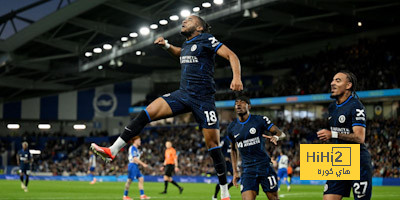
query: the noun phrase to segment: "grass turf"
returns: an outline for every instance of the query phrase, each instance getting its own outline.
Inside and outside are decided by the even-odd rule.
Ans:
[[[75,181],[71,182],[61,181],[30,181],[29,186],[29,192],[25,193],[20,186],[20,181],[12,180],[0,180],[0,200],[21,200],[25,199],[34,200],[65,200],[69,199],[78,200],[121,200],[123,195],[124,186],[124,182],[101,182],[91,185],[87,182],[81,182]],[[177,188],[169,183],[167,194],[158,194],[163,190],[164,184],[160,183],[145,182],[145,193],[153,199],[177,199],[210,200],[214,192],[215,185],[202,183],[180,183],[184,188],[184,192],[180,195]],[[281,199],[292,199],[301,200],[322,199],[323,186],[297,185],[292,185],[292,190],[289,192],[286,191],[286,185],[282,185],[282,190],[279,194]],[[372,199],[381,200],[396,200],[400,199],[400,187],[382,186],[374,186]],[[132,183],[130,189],[129,196],[139,200],[139,195],[137,183]],[[233,199],[241,199],[240,189],[234,187],[229,190]],[[265,193],[261,192],[257,199],[267,199]]]

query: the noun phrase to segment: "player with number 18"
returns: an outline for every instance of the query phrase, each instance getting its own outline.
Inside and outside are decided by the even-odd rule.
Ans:
[[[113,160],[116,155],[126,144],[129,140],[139,134],[147,123],[188,112],[192,112],[202,131],[205,138],[206,145],[213,160],[221,188],[221,200],[229,200],[230,198],[226,176],[226,167],[224,157],[219,146],[220,140],[218,115],[217,114],[214,95],[216,91],[215,87],[214,76],[215,55],[219,55],[229,61],[233,72],[233,77],[230,88],[235,91],[243,90],[243,86],[241,79],[240,63],[237,55],[225,45],[219,42],[214,36],[209,33],[210,27],[200,16],[191,15],[182,22],[181,33],[186,39],[181,48],[170,44],[162,37],[157,38],[154,43],[167,51],[174,57],[179,58],[181,66],[181,77],[180,88],[173,92],[158,98],[154,101],[133,120],[126,126],[124,131],[111,147],[107,148],[99,146],[93,143],[90,147],[107,161]]]

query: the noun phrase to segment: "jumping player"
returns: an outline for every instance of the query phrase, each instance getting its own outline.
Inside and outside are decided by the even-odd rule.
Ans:
[[[219,145],[219,124],[214,95],[216,90],[213,76],[214,70],[215,55],[219,55],[229,61],[233,72],[233,77],[230,88],[235,91],[239,91],[243,89],[239,59],[229,48],[218,41],[213,35],[209,34],[210,27],[200,16],[191,15],[182,22],[181,33],[186,39],[181,48],[170,44],[162,37],[157,38],[153,43],[164,48],[172,55],[180,59],[181,67],[181,80],[179,90],[170,93],[158,98],[154,101],[133,120],[126,126],[124,131],[110,148],[100,147],[93,143],[91,147],[97,154],[101,156],[107,161],[111,161],[126,144],[129,140],[140,133],[146,124],[150,122],[188,112],[192,112],[203,133],[208,150],[213,160],[217,173],[221,187],[221,199],[226,200],[230,199],[229,192],[227,186],[225,161]]]
[[[316,133],[320,140],[325,141],[332,139],[332,143],[337,144],[360,144],[360,180],[329,180],[325,183],[323,200],[339,200],[350,195],[351,188],[353,188],[354,199],[367,200],[371,199],[372,189],[372,173],[371,156],[364,144],[366,131],[366,115],[364,105],[360,102],[356,93],[357,79],[353,73],[346,71],[342,71],[335,75],[331,83],[331,98],[335,98],[335,101],[331,103],[328,109],[329,113],[328,121],[329,121],[330,130],[322,129]]]
[[[239,177],[239,173],[237,169],[237,151],[239,150],[242,161],[242,165],[241,186],[242,200],[255,200],[259,190],[259,185],[261,185],[269,200],[275,200],[279,199],[278,196],[277,177],[276,173],[272,167],[271,159],[265,149],[265,138],[266,138],[276,145],[278,141],[283,139],[286,135],[281,130],[270,121],[268,117],[264,116],[250,114],[250,98],[243,96],[236,98],[235,104],[235,108],[238,118],[229,125],[227,131],[232,144],[231,156],[233,168],[233,182],[236,187]],[[273,136],[265,135],[266,130],[274,134]]]

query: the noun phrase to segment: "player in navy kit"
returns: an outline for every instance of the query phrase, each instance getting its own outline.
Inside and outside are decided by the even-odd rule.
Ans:
[[[331,98],[335,98],[337,100],[331,103],[328,109],[329,111],[329,118],[328,118],[330,130],[324,129],[317,132],[319,139],[325,141],[332,139],[332,143],[337,144],[360,144],[360,180],[328,180],[325,186],[323,200],[339,200],[345,197],[349,197],[351,188],[353,188],[354,199],[360,199],[365,200],[371,198],[372,188],[372,175],[371,156],[364,144],[366,131],[366,115],[364,106],[359,100],[355,92],[356,90],[357,80],[355,75],[350,72],[345,71],[335,74],[331,83]]]
[[[210,27],[202,18],[192,15],[185,19],[182,23],[181,33],[186,39],[181,48],[171,45],[162,37],[157,38],[153,43],[167,50],[173,56],[180,58],[181,68],[181,81],[179,90],[173,92],[155,100],[133,120],[129,124],[121,135],[110,148],[100,147],[92,142],[91,148],[106,161],[111,161],[115,156],[126,144],[131,138],[139,134],[146,124],[150,122],[188,112],[192,112],[202,131],[205,138],[206,145],[213,160],[217,173],[221,187],[221,199],[226,200],[230,199],[227,187],[225,162],[219,146],[219,123],[215,105],[215,84],[213,76],[214,70],[215,54],[229,60],[233,73],[233,77],[230,88],[235,91],[239,91],[243,89],[243,85],[241,81],[240,63],[238,57],[226,46],[221,43],[212,35],[208,33]]]
[[[29,151],[27,142],[23,142],[22,145],[23,149],[20,150],[17,155],[17,163],[20,167],[19,173],[20,171],[21,188],[26,192],[28,192],[28,187],[30,171],[30,166],[33,161],[33,159],[31,154]],[[24,176],[26,177],[25,182],[24,184]]]
[[[237,98],[235,102],[235,108],[238,118],[228,126],[227,131],[232,144],[231,156],[234,174],[233,177],[233,182],[236,187],[239,176],[239,172],[237,170],[237,150],[239,150],[242,161],[242,175],[240,176],[241,182],[241,191],[243,200],[255,200],[259,190],[259,185],[261,185],[269,200],[278,200],[277,174],[272,167],[271,159],[265,149],[265,142],[266,138],[276,145],[278,141],[284,138],[286,135],[265,116],[255,115],[251,115],[249,111],[251,107],[249,98],[243,96]],[[275,135],[271,136],[265,135],[267,130]]]

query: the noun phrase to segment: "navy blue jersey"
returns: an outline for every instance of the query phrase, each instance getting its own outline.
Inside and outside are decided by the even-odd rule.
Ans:
[[[224,156],[230,158],[231,148],[231,139],[230,141],[229,136],[227,136],[221,139],[221,150]]]
[[[23,168],[29,167],[30,161],[32,156],[27,148],[27,150],[25,150],[21,149],[18,153],[19,159],[20,167]]]
[[[215,94],[216,88],[215,90],[214,73],[215,57],[217,50],[223,45],[212,35],[207,33],[203,33],[195,37],[190,40],[184,42],[181,49],[180,61],[181,65],[181,76],[180,89],[185,91],[189,94],[193,96],[197,96],[201,97]]]
[[[227,129],[228,135],[233,144],[236,143],[241,156],[242,161],[242,165],[243,169],[248,168],[262,166],[264,168],[270,164],[271,160],[265,148],[265,138],[261,136],[267,131],[269,131],[273,124],[268,118],[268,117],[250,114],[248,118],[245,122],[240,122],[238,119],[230,123]]]
[[[331,103],[328,109],[329,111],[329,124],[331,132],[336,132],[344,134],[348,134],[353,133],[353,126],[361,126],[366,127],[366,116],[365,109],[362,103],[357,99],[352,96],[350,96],[346,101],[341,104],[336,104],[336,102]],[[369,153],[364,144],[360,144],[361,163],[366,162],[371,162],[367,160],[369,156],[370,157]],[[332,139],[334,144],[355,144],[354,142],[338,139]]]

